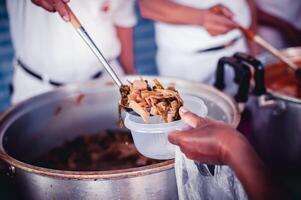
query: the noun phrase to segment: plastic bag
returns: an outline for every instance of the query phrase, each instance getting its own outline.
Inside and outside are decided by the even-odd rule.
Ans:
[[[197,163],[192,160],[187,159],[185,155],[177,147],[176,151],[175,164],[175,169],[178,191],[178,195],[180,200],[206,200],[204,199],[213,200],[235,200],[233,199],[244,200],[248,198],[240,182],[237,178],[233,171],[227,166],[214,166],[214,175],[210,172],[207,165]]]

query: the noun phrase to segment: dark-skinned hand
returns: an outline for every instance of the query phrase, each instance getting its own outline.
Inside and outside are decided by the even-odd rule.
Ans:
[[[180,147],[181,151],[185,154],[187,158],[198,161],[202,163],[213,164],[226,164],[231,148],[236,148],[232,145],[240,144],[244,139],[233,127],[222,122],[218,122],[208,118],[202,118],[188,111],[183,107],[180,109],[180,113],[182,120],[183,120],[192,127],[192,129],[183,131],[179,131],[170,133],[168,138],[170,142]]]

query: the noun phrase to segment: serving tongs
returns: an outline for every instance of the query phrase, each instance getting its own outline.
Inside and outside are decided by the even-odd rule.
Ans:
[[[119,88],[120,92],[122,89],[123,88],[127,86],[123,84],[120,79],[116,73],[110,65],[99,49],[96,45],[93,40],[82,25],[81,23],[69,6],[66,3],[66,8],[68,9],[70,18],[70,22],[73,26],[82,39],[83,39],[90,49],[94,54],[103,66],[115,83]],[[132,109],[128,107],[127,107],[120,102],[120,106],[128,112],[132,111]]]

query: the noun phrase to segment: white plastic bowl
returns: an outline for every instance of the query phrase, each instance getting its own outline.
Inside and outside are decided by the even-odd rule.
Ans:
[[[173,159],[175,156],[175,146],[168,141],[168,134],[173,131],[180,130],[184,130],[190,127],[181,120],[176,121],[168,123],[162,123],[159,116],[151,116],[146,124],[141,117],[133,113],[127,113],[125,119],[125,126],[130,129],[132,134],[135,145],[138,151],[145,156],[150,158],[163,160],[168,159]],[[196,114],[202,117],[206,117],[208,110],[204,102],[198,97],[191,95],[181,95],[184,102],[184,107]]]

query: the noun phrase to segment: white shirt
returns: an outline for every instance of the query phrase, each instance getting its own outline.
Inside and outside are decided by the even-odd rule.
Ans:
[[[78,35],[70,23],[64,22],[56,12],[56,14],[50,13],[43,9],[35,5],[29,0],[11,0],[7,2],[10,19],[12,37],[16,52],[16,57],[20,58],[24,63],[37,73],[42,74],[47,74],[51,79],[61,82],[72,82],[88,80],[93,75],[97,72],[102,69],[102,66],[97,60],[88,47]],[[120,43],[116,34],[115,26],[130,27],[134,25],[136,21],[133,8],[134,6],[134,0],[71,0],[69,4],[87,31],[108,60],[115,60],[119,55],[121,50]]]
[[[242,34],[237,30],[235,30],[223,35],[217,36],[211,36],[206,30],[206,29],[200,26],[184,25],[167,24],[167,23],[158,22],[156,25],[156,38],[159,49],[165,50],[169,50],[188,53],[190,52],[193,53],[203,49],[219,46],[228,42],[235,38],[239,37]],[[182,5],[188,6],[200,9],[207,9],[217,4],[221,4],[229,8],[235,15],[234,19],[238,22],[243,26],[247,27],[251,24],[251,20],[250,13],[246,0],[170,0],[176,3]]]
[[[224,56],[231,56],[236,52],[247,52],[247,47],[244,38],[239,39],[233,46],[220,50],[200,53],[199,51],[213,47],[216,47],[225,44],[230,41],[243,35],[237,30],[230,31],[229,33],[217,36],[211,36],[203,27],[194,25],[180,25],[157,22],[155,27],[158,50],[156,59],[160,75],[185,79],[210,84],[214,83],[214,75],[218,60]],[[179,4],[201,9],[207,9],[216,5],[221,4],[229,8],[235,14],[235,20],[245,27],[248,27],[251,23],[251,15],[246,0],[170,0]],[[233,74],[230,68],[226,68],[226,70],[231,72],[226,74],[226,81],[233,82]]]

